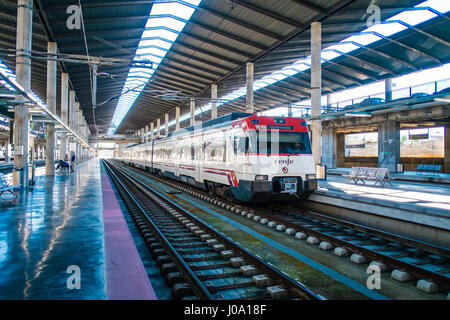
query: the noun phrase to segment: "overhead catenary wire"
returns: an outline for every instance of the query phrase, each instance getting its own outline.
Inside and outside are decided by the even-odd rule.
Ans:
[[[92,72],[90,59],[88,46],[87,41],[86,33],[83,15],[83,10],[81,4],[81,0],[78,0],[78,2],[80,10],[80,14],[82,26],[83,35],[86,52],[88,61],[89,75],[91,90],[91,97],[93,98],[94,89],[93,87],[92,76]],[[97,147],[98,145],[98,130],[96,122],[94,106],[94,103],[92,107],[92,112],[94,127],[96,133]]]

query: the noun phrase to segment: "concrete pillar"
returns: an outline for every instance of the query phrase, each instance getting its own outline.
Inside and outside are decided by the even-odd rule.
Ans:
[[[149,127],[147,126],[149,125],[145,126],[145,142],[147,143],[149,140],[149,135],[148,137],[149,131]]]
[[[195,100],[196,99],[192,98],[190,100],[190,126],[194,126],[195,124]]]
[[[144,143],[145,141],[145,130],[146,129],[142,128],[141,127],[140,132],[141,143]]]
[[[82,137],[82,125],[83,127],[82,118],[82,113],[80,109],[80,104],[81,103],[77,102],[75,104],[76,115],[75,113],[75,128],[74,128],[77,134],[81,137]]]
[[[32,46],[32,24],[33,4],[33,0],[18,0],[17,13],[16,50],[16,81],[23,87],[26,92],[30,92],[31,76],[31,61],[30,57]],[[14,126],[14,143],[15,147],[13,179],[13,184],[25,187],[28,185],[28,145],[29,123],[29,108],[23,104],[15,105]],[[23,99],[21,96],[19,99]]]
[[[444,128],[444,172],[449,173],[450,173],[450,124],[446,124],[448,125]]]
[[[337,168],[344,168],[345,166],[345,134],[343,133],[337,133],[336,136],[336,159],[337,157],[336,164]]]
[[[68,93],[69,95],[68,88],[68,74],[66,73],[62,73],[61,76],[61,120],[66,124],[68,124],[68,106],[69,100]],[[61,136],[61,142],[59,150],[60,155],[60,159],[64,159],[64,158],[67,153],[67,138],[66,133],[62,133]]]
[[[387,120],[378,124],[378,168],[388,168],[390,172],[396,172],[396,165],[400,160],[400,123],[396,121],[391,120]]]
[[[9,162],[10,160],[9,139],[6,139],[5,142],[5,162]]]
[[[157,122],[157,137],[160,137],[161,133],[160,119],[158,117]]]
[[[246,64],[246,86],[247,90],[246,97],[246,112],[249,113],[253,113],[254,109],[254,94],[253,90],[254,74],[254,63],[250,62]]]
[[[73,129],[75,129],[75,106],[75,92],[74,90],[70,90],[69,93],[69,107],[68,120],[69,126]]]
[[[151,139],[152,141],[154,138],[154,125],[153,121],[150,125]]]
[[[211,109],[211,119],[213,119],[217,118],[217,84],[212,84],[211,87],[211,100],[212,98],[211,104],[212,108]]]
[[[82,117],[80,109],[80,103],[76,101],[75,106],[75,119],[74,117],[75,123],[75,128],[74,128],[79,136],[81,137],[81,123]],[[80,164],[82,161],[82,147],[81,143],[77,140],[75,153],[76,159],[76,165]]]
[[[167,112],[165,115],[165,136],[168,136],[169,132],[169,115]]]
[[[313,22],[311,25],[311,116],[316,117],[320,116],[321,112],[321,22]],[[316,119],[311,121],[312,139],[312,149],[315,165],[321,163],[321,119]]]
[[[390,78],[386,79],[385,80],[385,102],[392,101],[392,79]]]
[[[293,117],[293,114],[292,105],[289,104],[288,107],[288,113],[287,117]]]
[[[337,168],[337,137],[336,128],[331,127],[327,127],[322,130],[322,164],[327,166],[327,168]]]
[[[332,112],[332,96],[330,93],[326,95],[327,101],[327,112]]]
[[[73,130],[75,129],[74,121],[75,115],[75,91],[73,90],[69,90],[68,112],[68,123],[69,127]],[[76,148],[76,143],[74,147],[71,146],[76,142],[73,138],[69,138],[68,147],[69,160],[71,157],[71,152],[74,151],[73,148],[77,149]]]
[[[176,129],[174,130],[179,130],[180,128],[180,107],[176,107],[175,111],[176,115],[175,114],[176,120]]]
[[[78,165],[82,162],[81,155],[81,147],[82,147],[80,143],[77,143],[76,146],[76,165]]]

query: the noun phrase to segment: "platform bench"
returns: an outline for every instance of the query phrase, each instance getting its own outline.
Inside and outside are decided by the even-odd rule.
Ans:
[[[15,196],[13,197],[17,197],[17,194],[13,191],[14,189],[15,188],[20,186],[10,185],[8,184],[3,173],[0,173],[0,198],[5,192],[9,192]]]
[[[416,169],[416,174],[420,174],[424,172],[427,172],[439,175],[439,171],[440,172],[442,166],[440,165],[432,165],[422,164],[418,164],[417,168]]]
[[[391,181],[389,170],[386,168],[378,168],[356,167],[352,167],[348,175],[342,175],[347,178],[348,178],[347,182],[353,181],[356,185],[361,180],[365,185],[365,180],[373,180],[375,181],[374,185],[378,184],[379,182],[382,187],[387,182],[392,185],[390,181]]]

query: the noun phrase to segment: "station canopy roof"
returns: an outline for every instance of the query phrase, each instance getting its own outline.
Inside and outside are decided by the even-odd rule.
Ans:
[[[69,72],[70,86],[74,91],[93,133],[96,124],[101,135],[109,132],[123,133],[138,130],[168,113],[172,121],[175,116],[175,107],[180,106],[182,115],[188,113],[190,97],[195,97],[197,120],[210,120],[211,84],[218,84],[218,116],[245,110],[246,62],[254,62],[255,76],[255,112],[310,99],[310,24],[315,21],[322,22],[322,93],[326,94],[444,64],[450,61],[450,25],[447,1],[401,0],[209,0],[162,1],[158,0],[99,0],[81,1],[83,23],[80,28],[68,29],[69,8],[75,1],[34,0],[32,80],[32,89],[44,102],[46,98],[46,58],[39,53],[47,51],[47,41],[56,41],[60,55],[59,71]],[[0,59],[14,72],[15,57],[16,0],[5,0],[0,3]],[[90,71],[87,63],[73,63],[68,55],[88,55],[94,61],[96,57],[118,59],[112,64],[102,63],[98,69],[97,107],[93,110]],[[379,11],[380,24],[372,25],[376,20]],[[189,121],[183,121],[181,127],[189,126]],[[58,75],[58,102],[60,75]]]

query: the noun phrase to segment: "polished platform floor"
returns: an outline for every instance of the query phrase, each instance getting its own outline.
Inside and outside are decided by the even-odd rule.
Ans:
[[[75,173],[68,175],[58,175],[52,178],[41,175],[36,178],[36,184],[32,190],[20,192],[17,200],[0,202],[0,299],[149,299],[156,298],[148,282],[139,293],[123,290],[127,286],[128,280],[142,282],[144,278],[148,279],[138,255],[122,213],[114,204],[115,196],[111,192],[111,186],[101,173],[101,166],[98,159],[92,159],[79,165]],[[129,269],[130,275],[125,270],[132,264],[138,272]],[[104,194],[107,194],[107,206],[104,205]],[[76,287],[78,278],[80,287]]]
[[[443,212],[447,211],[450,217],[450,185],[444,184],[438,184],[422,182],[400,181],[392,181],[392,186],[386,183],[384,187],[379,185],[374,185],[374,181],[369,181],[364,184],[361,181],[356,184],[349,182],[347,178],[335,175],[328,175],[326,181],[319,181],[319,190],[325,190],[341,192],[350,195],[356,195],[362,198],[368,198],[377,200],[380,202],[391,202],[400,204],[406,204],[420,208],[436,209]]]

